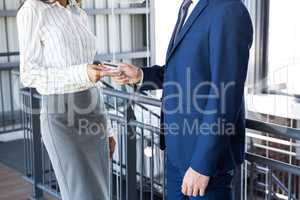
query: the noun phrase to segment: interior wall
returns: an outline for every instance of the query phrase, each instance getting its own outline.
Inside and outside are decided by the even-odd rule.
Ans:
[[[180,0],[155,0],[155,7],[154,11],[155,15],[155,36],[156,56],[155,54],[156,60],[156,64],[160,65],[164,65],[168,46],[170,40],[172,35],[173,30],[175,26],[177,20],[178,12],[180,5],[182,1]]]

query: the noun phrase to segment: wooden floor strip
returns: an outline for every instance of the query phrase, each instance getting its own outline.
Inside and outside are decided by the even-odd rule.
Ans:
[[[32,193],[32,185],[24,180],[21,176],[23,175],[13,169],[10,168],[1,163],[0,164],[0,200],[28,200]],[[55,199],[48,196],[45,197],[46,200],[55,200]]]

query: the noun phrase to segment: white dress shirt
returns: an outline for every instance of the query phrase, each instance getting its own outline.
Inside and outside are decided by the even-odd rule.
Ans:
[[[17,21],[19,36],[20,60],[20,77],[21,81],[25,87],[31,87],[36,88],[38,92],[44,95],[69,93],[76,92],[88,89],[94,85],[90,80],[87,73],[87,64],[92,64],[96,51],[95,43],[96,38],[92,32],[88,29],[88,18],[86,13],[76,5],[76,7],[67,6],[66,8],[62,6],[57,2],[53,4],[46,4],[36,0],[26,0],[24,4],[17,14]],[[70,8],[76,8],[75,10]]]
[[[185,20],[185,22],[186,22],[192,13],[196,6],[200,0],[192,0],[192,3],[189,8],[187,16]]]
[[[189,8],[187,16],[185,20],[185,24],[186,22],[192,13],[196,6],[200,0],[192,0],[192,3]],[[138,84],[138,86],[141,86],[143,82],[144,76],[142,69],[141,72],[141,77],[142,75],[141,80]]]

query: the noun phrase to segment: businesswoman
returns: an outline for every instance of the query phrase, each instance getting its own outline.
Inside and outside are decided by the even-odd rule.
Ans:
[[[110,131],[101,95],[101,87],[97,83],[102,77],[114,75],[115,72],[107,70],[102,66],[92,65],[94,56],[96,52],[95,43],[95,37],[89,29],[87,15],[79,6],[75,0],[59,0],[51,2],[46,0],[26,0],[17,15],[20,49],[20,77],[24,86],[34,88],[42,95],[41,110],[41,126],[42,138],[51,160],[60,189],[62,200],[109,200],[109,158],[114,150],[115,143]]]

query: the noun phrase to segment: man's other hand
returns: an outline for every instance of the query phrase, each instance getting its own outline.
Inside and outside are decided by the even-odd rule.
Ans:
[[[205,195],[205,191],[208,185],[210,178],[210,177],[202,175],[194,170],[190,167],[187,171],[184,177],[182,185],[182,193],[187,196],[192,196],[196,197],[199,196],[203,196]]]

